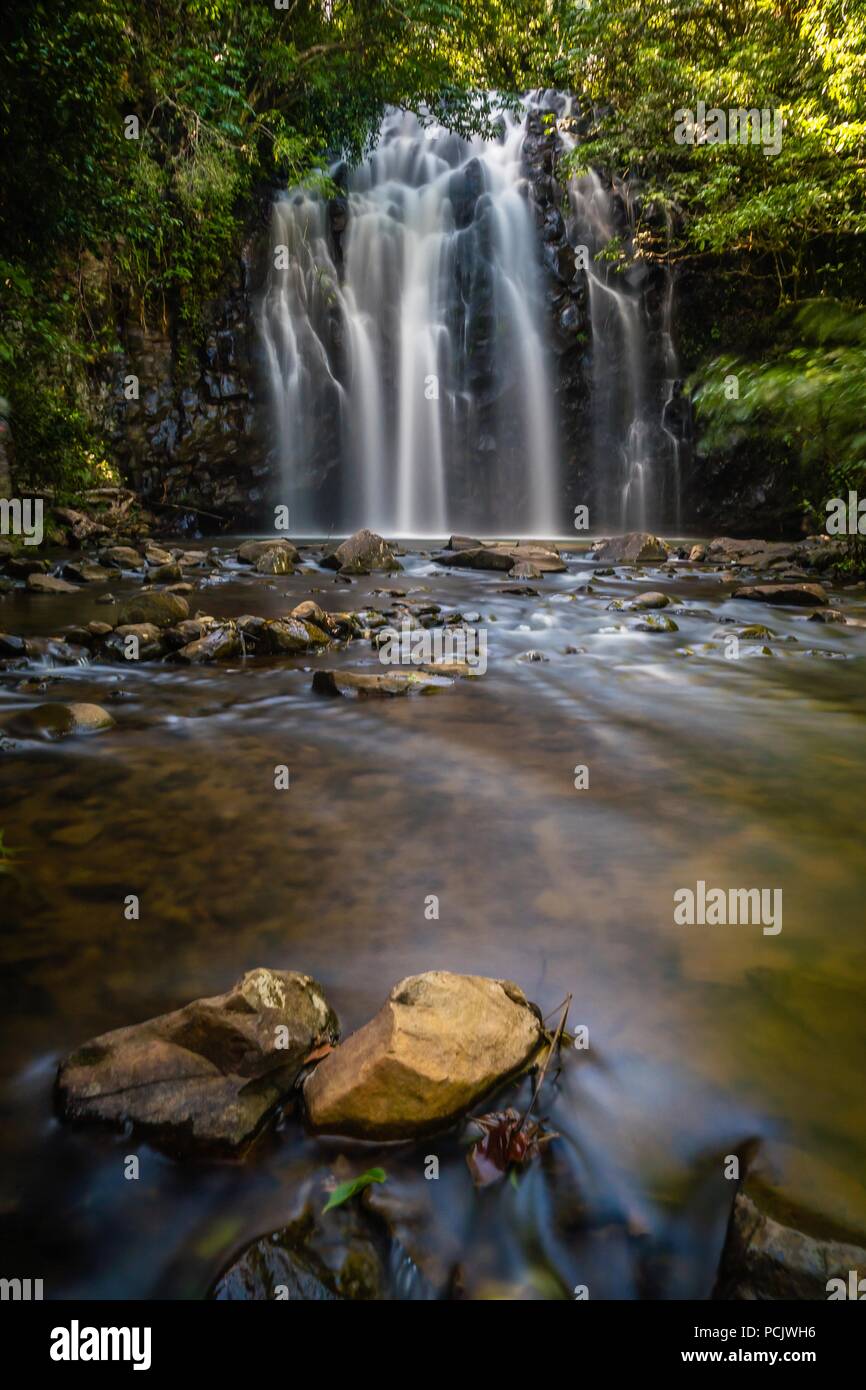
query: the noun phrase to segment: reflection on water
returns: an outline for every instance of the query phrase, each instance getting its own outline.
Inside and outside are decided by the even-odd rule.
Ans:
[[[455,1136],[439,1141],[440,1183],[423,1182],[423,1149],[375,1150],[391,1181],[433,1206],[426,1244],[459,1263],[467,1296],[502,1287],[524,1297],[562,1296],[582,1282],[598,1297],[705,1296],[710,1290],[730,1199],[721,1160],[757,1137],[780,1200],[808,1213],[816,1228],[866,1229],[866,1158],[862,805],[865,628],[817,625],[795,612],[728,600],[722,574],[607,576],[585,591],[589,568],[575,557],[568,573],[536,582],[538,597],[503,595],[501,575],[443,573],[415,553],[401,576],[346,582],[320,571],[267,581],[233,572],[193,596],[192,611],[280,613],[309,595],[330,609],[388,605],[376,588],[425,586],[442,606],[480,613],[488,635],[488,674],[431,697],[377,702],[322,701],[310,692],[311,665],[378,666],[366,642],[319,657],[195,669],[86,667],[44,670],[45,693],[21,692],[22,672],[0,675],[0,715],[47,698],[93,700],[111,707],[118,728],[91,740],[8,745],[0,755],[0,825],[21,856],[17,875],[0,875],[3,978],[3,1223],[14,1269],[45,1279],[46,1296],[203,1296],[227,1261],[257,1235],[284,1225],[306,1178],[347,1147],[308,1140],[290,1117],[241,1165],[181,1166],[124,1136],[61,1127],[52,1116],[51,1091],[57,1058],[87,1037],[222,990],[255,965],[306,971],[322,981],[347,1033],[367,1019],[400,977],[434,967],[514,978],[547,1013],[573,992],[572,1022],[588,1026],[591,1048],[565,1065],[542,1107],[563,1138],[519,1185],[475,1195]],[[673,891],[701,880],[726,887],[781,887],[784,931],[767,938],[757,926],[674,927]],[[0,629],[48,634],[104,614],[97,586],[68,600],[11,595],[0,603]],[[633,616],[606,605],[660,587],[679,598],[676,635],[635,633]],[[719,619],[770,625],[772,656],[725,660]],[[123,1179],[123,1155],[140,1154],[140,1181]],[[841,596],[847,615],[866,617],[862,593]],[[140,895],[141,920],[124,920],[123,897]],[[274,791],[274,767],[290,766],[291,790]],[[589,789],[574,790],[575,765],[589,767]],[[425,920],[427,895],[440,897],[440,920]],[[531,648],[548,661],[518,661]]]

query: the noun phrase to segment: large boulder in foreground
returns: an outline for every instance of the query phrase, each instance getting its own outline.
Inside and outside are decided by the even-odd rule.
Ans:
[[[322,556],[321,563],[324,567],[352,573],[361,573],[396,570],[401,568],[399,561],[394,557],[392,546],[380,536],[367,529],[362,529]]]
[[[594,560],[607,565],[648,563],[664,561],[667,557],[667,549],[662,541],[651,533],[635,532],[606,539],[593,548],[592,556]]]
[[[400,1139],[444,1128],[504,1081],[522,1070],[540,1047],[544,1037],[538,1013],[513,982],[432,970],[406,979],[394,987],[380,1013],[323,1060],[305,1084],[305,1099],[311,1127],[320,1132],[370,1139]]]
[[[246,973],[226,994],[194,1001],[185,1007],[137,1025],[121,1028],[93,1039],[64,1060],[58,1071],[56,1092],[60,1113],[67,1119],[131,1125],[174,1151],[235,1155],[252,1140],[268,1116],[291,1089],[309,1051],[338,1037],[338,1022],[317,982],[307,975],[259,968]]]
[[[848,1290],[851,1271],[855,1272],[855,1282],[866,1277],[866,1250],[855,1245],[818,1239],[780,1223],[763,1213],[750,1197],[741,1193],[736,1197],[714,1297],[731,1300],[827,1300],[851,1295]],[[842,1294],[839,1284],[831,1285],[830,1280],[842,1280],[846,1293]]]

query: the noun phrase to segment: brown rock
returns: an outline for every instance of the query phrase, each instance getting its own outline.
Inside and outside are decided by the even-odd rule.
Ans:
[[[68,594],[80,592],[78,586],[55,576],[36,573],[31,573],[27,578],[27,588],[32,592],[53,595]]]
[[[316,1047],[336,1040],[339,1027],[319,985],[310,976],[261,968],[246,973],[227,994],[195,1001],[176,1011],[98,1036],[64,1060],[58,1071],[56,1095],[61,1115],[70,1120],[97,1120],[120,1127],[131,1124],[175,1150],[235,1153],[244,1148],[292,1087],[307,1054]]]
[[[185,599],[178,595],[165,592],[143,591],[137,595],[127,600],[121,605],[118,616],[118,625],[145,623],[152,623],[159,628],[171,626],[189,617],[189,606]]]
[[[149,659],[157,656],[162,652],[163,638],[162,630],[152,623],[140,623],[120,626],[114,630],[113,639],[119,639],[122,653],[124,640],[130,636],[136,637],[139,644],[139,659]]]
[[[663,561],[667,558],[667,551],[662,541],[650,533],[634,532],[606,539],[593,548],[593,558],[600,563],[608,565],[649,563]]]
[[[827,594],[820,584],[793,582],[740,587],[730,597],[781,606],[824,606],[828,604]]]
[[[294,573],[294,567],[287,550],[281,547],[268,550],[258,557],[254,564],[254,568],[257,573],[264,575],[289,575]]]
[[[821,1240],[779,1223],[762,1212],[751,1198],[740,1192],[736,1198],[720,1269],[715,1297],[731,1300],[827,1300],[833,1292],[840,1298],[840,1287],[831,1285],[831,1280],[841,1280],[847,1292],[850,1272],[854,1272],[857,1280],[866,1277],[866,1249],[834,1241]]]
[[[261,637],[267,649],[274,654],[300,654],[328,644],[330,638],[317,627],[298,619],[290,618],[268,621],[261,633]]]
[[[68,579],[82,584],[104,582],[110,578],[112,572],[103,566],[82,560],[68,563],[64,566],[63,575]]]
[[[448,566],[509,572],[516,562],[511,552],[483,546],[438,553],[433,557],[437,563]]]
[[[315,693],[330,696],[341,696],[349,698],[388,698],[413,694],[426,694],[451,685],[452,681],[443,676],[424,675],[414,672],[389,672],[383,675],[331,670],[318,670],[313,675],[312,688]]]
[[[144,563],[143,558],[139,552],[130,547],[124,546],[115,546],[100,552],[100,560],[107,562],[118,568],[138,570],[143,568]]]
[[[521,1071],[536,1053],[544,1038],[538,1015],[517,986],[510,982],[433,970],[398,983],[378,1015],[323,1060],[306,1083],[304,1092],[310,1123],[317,1131],[362,1138],[397,1139],[444,1128],[503,1082]]]
[[[253,565],[264,555],[274,550],[283,550],[287,553],[290,563],[297,563],[300,559],[300,555],[295,545],[289,539],[274,537],[263,540],[252,540],[244,543],[238,548],[237,557],[240,562]]]
[[[362,529],[322,556],[321,563],[324,567],[341,570],[348,573],[363,573],[394,570],[402,568],[394,555],[391,545],[380,536],[367,529]]]
[[[186,664],[198,664],[212,661],[229,659],[241,653],[241,641],[234,625],[221,626],[217,625],[208,630],[204,635],[173,653],[173,659]]]
[[[45,703],[34,708],[21,711],[10,720],[7,726],[9,732],[20,737],[51,740],[73,735],[98,733],[113,727],[115,720],[100,706],[84,703]]]

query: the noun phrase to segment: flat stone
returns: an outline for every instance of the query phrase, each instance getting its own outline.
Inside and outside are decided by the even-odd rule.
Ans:
[[[81,584],[104,582],[111,577],[112,571],[98,564],[86,561],[67,562],[63,570],[64,577]]]
[[[439,552],[432,557],[437,563],[448,566],[509,572],[516,561],[510,553],[482,545],[474,548],[466,548],[450,552]]]
[[[80,591],[78,586],[56,576],[37,573],[32,573],[26,578],[27,589],[32,592],[50,595],[72,594]]]
[[[34,574],[47,574],[48,566],[46,561],[20,554],[9,557],[6,562],[6,569],[9,574],[19,579],[25,579]]]
[[[58,1070],[56,1092],[59,1111],[68,1120],[99,1121],[119,1127],[130,1125],[175,1151],[234,1154],[246,1147],[290,1090],[310,1050],[338,1038],[338,1022],[317,982],[307,975],[261,968],[246,972],[226,994],[194,1001],[179,1010],[98,1036],[65,1059]]]
[[[796,582],[747,586],[736,589],[731,596],[736,599],[753,601],[780,606],[825,606],[829,603],[827,595],[821,584]]]
[[[394,987],[379,1014],[321,1062],[303,1088],[309,1120],[315,1131],[361,1138],[400,1139],[445,1128],[495,1088],[521,1071],[536,1054],[544,1038],[539,1016],[518,987],[510,982],[438,970],[406,978]]]
[[[138,570],[143,568],[144,562],[142,555],[131,547],[121,546],[114,546],[102,551],[100,555],[100,561],[106,561],[117,568]]]
[[[414,672],[390,672],[381,675],[331,670],[318,670],[313,675],[312,688],[315,693],[330,696],[341,696],[349,698],[388,698],[413,694],[426,694],[451,685],[451,681],[443,676],[424,675]]]

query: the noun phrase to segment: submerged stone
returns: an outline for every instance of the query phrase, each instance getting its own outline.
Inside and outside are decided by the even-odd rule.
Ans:
[[[749,1196],[741,1192],[736,1198],[720,1267],[715,1297],[728,1300],[829,1300],[863,1296],[866,1292],[866,1282],[861,1292],[850,1293],[852,1275],[855,1289],[861,1279],[866,1280],[866,1248],[831,1240],[822,1240],[780,1223],[764,1213]]]
[[[449,686],[453,683],[444,676],[422,675],[416,672],[391,672],[381,675],[332,670],[321,670],[314,673],[312,687],[315,693],[330,696],[341,696],[351,698],[390,698],[414,693],[425,694]]]
[[[46,703],[31,709],[18,712],[7,723],[6,728],[12,735],[29,738],[57,739],[71,735],[98,733],[113,727],[115,721],[101,706],[85,703]]]

